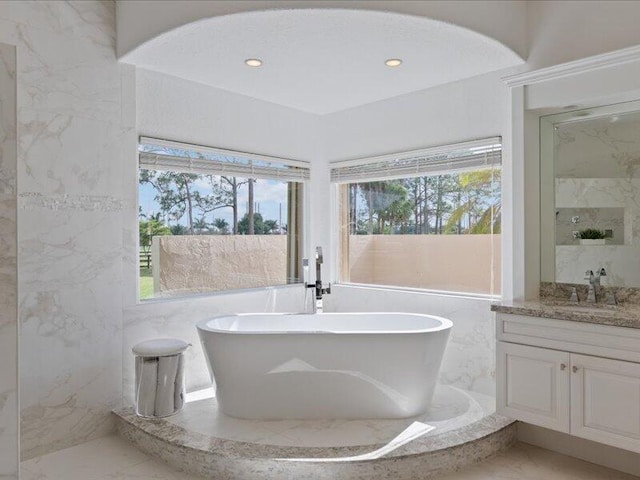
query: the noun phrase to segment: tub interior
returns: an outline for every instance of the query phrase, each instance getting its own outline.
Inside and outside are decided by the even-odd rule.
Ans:
[[[198,323],[199,328],[204,330],[243,333],[288,333],[292,332],[343,333],[405,333],[443,330],[451,327],[451,322],[443,318],[429,315],[398,313],[323,313],[321,314],[242,314],[217,317]]]

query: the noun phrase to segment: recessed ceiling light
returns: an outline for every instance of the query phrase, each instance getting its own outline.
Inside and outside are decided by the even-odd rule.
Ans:
[[[392,59],[388,59],[385,61],[385,65],[389,67],[397,67],[401,65],[402,64],[402,60],[401,59],[393,58]]]
[[[249,58],[251,59],[246,59],[245,62],[246,65],[252,67],[259,67],[263,64],[262,60],[255,58]]]

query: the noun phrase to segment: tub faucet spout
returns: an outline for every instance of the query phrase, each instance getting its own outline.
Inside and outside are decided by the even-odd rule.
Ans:
[[[315,288],[315,298],[313,303],[314,307],[314,313],[322,312],[322,303],[323,295],[331,293],[331,286],[330,284],[325,288],[322,283],[321,271],[321,267],[323,260],[322,248],[319,245],[316,249],[316,278],[315,283],[311,284],[307,284],[307,288]]]

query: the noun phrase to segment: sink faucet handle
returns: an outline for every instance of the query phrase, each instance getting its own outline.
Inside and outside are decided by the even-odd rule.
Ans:
[[[599,276],[607,276],[607,275],[606,271],[604,267],[602,267],[599,271]]]
[[[587,270],[585,273],[585,279],[591,279],[593,277],[594,273],[592,270]]]
[[[577,291],[576,287],[572,287],[572,288],[569,300],[570,303],[578,303],[579,301],[578,294],[577,296]]]

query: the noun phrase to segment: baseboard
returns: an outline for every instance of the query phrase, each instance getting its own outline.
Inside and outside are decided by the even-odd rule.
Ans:
[[[518,440],[522,442],[537,446],[563,454],[630,474],[640,476],[640,454],[569,435],[518,421]]]

